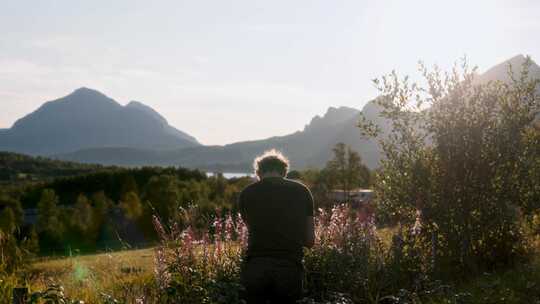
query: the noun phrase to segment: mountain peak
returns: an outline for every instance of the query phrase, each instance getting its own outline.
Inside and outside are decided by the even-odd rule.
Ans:
[[[320,115],[315,116],[311,121],[305,128],[305,130],[309,129],[325,127],[330,126],[347,121],[352,118],[356,116],[360,111],[356,109],[349,107],[342,106],[340,107],[329,107],[325,114],[321,117]]]
[[[96,90],[91,88],[85,87],[84,86],[74,90],[74,93],[79,92],[100,92]]]
[[[347,120],[357,115],[360,111],[354,108],[343,106],[339,106],[341,107],[329,107],[327,111],[322,118],[322,119],[327,121],[331,123]]]
[[[115,146],[145,149],[173,149],[193,146],[199,144],[194,138],[170,126],[161,115],[149,107],[139,102],[132,102],[125,107],[97,90],[82,87],[63,97],[55,100],[46,102],[35,111],[16,121],[12,128],[6,131],[1,131],[4,137],[0,141],[0,150],[14,151],[36,155],[50,155],[70,152],[86,148],[107,147]]]
[[[81,87],[75,90],[70,94],[67,96],[90,96],[94,97],[98,96],[108,98],[108,97],[99,91],[97,90],[85,87]]]
[[[45,106],[53,103],[57,106],[81,107],[87,110],[94,107],[110,107],[119,108],[122,106],[113,99],[107,96],[101,92],[97,90],[85,87],[82,87],[75,90],[68,95],[54,101],[43,104]]]
[[[517,65],[522,65],[526,60],[526,56],[522,54],[519,54],[505,61],[504,63],[508,64]]]
[[[481,82],[498,80],[503,81],[509,81],[509,69],[511,66],[512,72],[517,76],[521,71],[527,59],[526,55],[519,54],[503,62],[496,65],[489,69],[481,75],[479,79]],[[530,76],[538,77],[540,74],[540,68],[531,58],[531,67],[529,68],[529,72]]]
[[[147,107],[144,103],[137,101],[133,101],[135,100],[131,101],[125,106],[128,107],[143,107],[147,108],[148,106]]]

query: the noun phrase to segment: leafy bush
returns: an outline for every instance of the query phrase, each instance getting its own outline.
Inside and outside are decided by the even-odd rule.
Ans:
[[[534,124],[540,110],[540,97],[537,90],[540,80],[530,79],[528,72],[529,60],[520,75],[510,73],[508,82],[480,83],[464,61],[462,66],[448,73],[442,73],[436,68],[433,72],[421,65],[426,84],[410,83],[408,78],[400,79],[395,72],[375,82],[382,95],[376,102],[382,108],[381,115],[390,120],[392,127],[390,133],[379,137],[384,156],[375,186],[378,197],[378,214],[392,223],[401,225],[407,230],[417,228],[418,232],[416,247],[425,261],[430,261],[431,272],[442,277],[463,277],[513,265],[526,254],[519,219],[520,213],[529,214],[540,207],[538,181],[540,155],[538,145],[539,133]],[[378,136],[376,126],[365,120],[361,125],[366,135]]]

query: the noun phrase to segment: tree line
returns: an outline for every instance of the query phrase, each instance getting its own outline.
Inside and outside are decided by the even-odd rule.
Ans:
[[[53,254],[67,254],[74,250],[81,252],[141,246],[155,243],[157,239],[151,216],[156,215],[165,223],[174,222],[182,225],[189,210],[190,224],[205,230],[216,216],[237,212],[236,201],[241,190],[254,180],[250,177],[226,179],[220,173],[209,177],[204,172],[182,168],[172,168],[148,167],[133,169],[109,167],[95,167],[93,172],[75,176],[48,178],[29,184],[15,182],[0,191],[0,229],[4,236],[4,247],[16,248],[30,254],[48,255]],[[302,181],[310,186],[315,196],[317,207],[330,208],[330,192],[337,188],[347,191],[360,187],[367,187],[370,182],[370,172],[362,163],[359,154],[340,142],[334,149],[334,156],[323,169],[313,169],[289,172],[288,177]]]

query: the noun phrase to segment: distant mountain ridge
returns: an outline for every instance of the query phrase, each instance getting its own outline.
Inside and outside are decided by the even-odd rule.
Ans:
[[[260,140],[239,142],[222,146],[202,146],[192,147],[170,151],[160,151],[114,148],[85,150],[58,156],[61,159],[81,162],[123,165],[127,166],[148,165],[180,165],[184,167],[223,171],[242,172],[250,170],[254,157],[266,150],[274,148],[282,151],[291,161],[293,167],[298,169],[312,167],[319,167],[327,161],[335,144],[342,141],[355,146],[360,136],[359,130],[355,127],[361,111],[348,107],[330,107],[324,115],[315,117],[300,131],[284,136],[278,136]],[[367,156],[365,160],[374,165],[378,164],[378,150],[375,143],[369,143],[373,145],[368,150],[377,152],[376,155]]]
[[[72,152],[87,148],[120,147],[143,149],[175,149],[200,145],[195,138],[170,126],[162,116],[149,107],[139,102],[132,102],[125,106],[121,105],[114,100],[95,90],[81,87],[65,97],[52,101],[47,102],[35,111],[16,121],[11,128],[0,131],[0,150],[16,152],[34,155],[53,155]]]
[[[332,149],[336,143],[343,142],[359,152],[365,163],[371,168],[375,168],[379,165],[382,154],[375,140],[362,138],[357,125],[360,118],[360,113],[380,127],[385,132],[390,131],[390,122],[379,115],[381,109],[374,101],[370,101],[360,110],[348,107],[330,107],[323,116],[316,116],[301,130],[287,135],[234,143],[221,146],[201,146],[190,136],[169,126],[161,115],[143,104],[137,102],[133,102],[124,107],[116,103],[118,107],[138,112],[145,117],[152,117],[154,122],[159,122],[163,134],[188,141],[188,145],[166,149],[157,149],[157,145],[87,145],[81,149],[55,153],[58,159],[87,163],[97,163],[107,165],[138,166],[145,165],[170,166],[179,166],[202,169],[212,171],[246,172],[251,170],[253,158],[266,150],[273,148],[283,151],[291,161],[292,167],[296,169],[303,169],[311,167],[322,167],[332,157]],[[508,64],[511,63],[516,73],[525,61],[525,56],[519,55],[497,65],[477,77],[480,82],[495,80],[508,81]],[[532,77],[540,78],[540,67],[533,62],[529,72]],[[5,136],[0,129],[0,150],[2,150],[2,140]]]

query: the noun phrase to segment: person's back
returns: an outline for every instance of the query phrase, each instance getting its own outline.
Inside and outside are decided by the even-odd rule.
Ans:
[[[276,303],[292,303],[301,297],[303,272],[302,261],[304,246],[312,246],[314,240],[313,223],[313,201],[310,191],[301,183],[284,178],[288,164],[281,154],[274,151],[258,159],[256,163],[256,170],[260,180],[250,185],[243,190],[239,199],[240,211],[249,231],[248,246],[242,270],[242,280],[247,292],[246,300],[250,303],[263,303],[267,300],[271,300]]]

